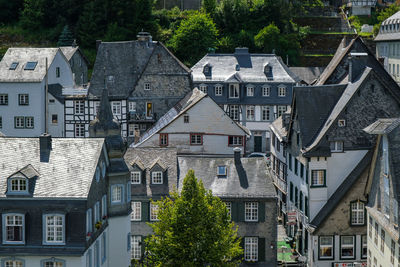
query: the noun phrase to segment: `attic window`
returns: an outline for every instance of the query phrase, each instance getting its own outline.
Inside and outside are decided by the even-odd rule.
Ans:
[[[236,64],[236,69],[235,67],[236,71],[240,71],[240,65],[238,64]]]
[[[15,70],[17,67],[19,63],[17,62],[13,62],[10,66],[9,70]]]
[[[28,190],[27,181],[25,178],[21,178],[17,177],[19,178],[11,178],[9,181],[9,192],[12,193],[26,193]]]
[[[272,67],[268,64],[264,66],[264,73],[266,76],[268,80],[273,80],[273,78]]]
[[[33,62],[27,62],[26,66],[25,66],[24,70],[34,70],[37,64],[37,61]]]
[[[342,119],[339,119],[338,122],[338,127],[345,127],[346,125],[346,120]]]
[[[217,169],[217,175],[220,176],[226,176],[227,174],[227,169],[225,165],[223,166],[218,166]]]

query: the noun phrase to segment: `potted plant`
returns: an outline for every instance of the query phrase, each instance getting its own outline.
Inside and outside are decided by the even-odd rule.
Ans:
[[[96,229],[100,229],[102,225],[102,221],[98,221],[95,225]]]

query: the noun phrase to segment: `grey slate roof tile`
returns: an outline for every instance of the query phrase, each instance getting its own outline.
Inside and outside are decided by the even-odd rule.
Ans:
[[[370,134],[387,134],[389,133],[400,125],[400,118],[381,118],[376,121],[362,130]]]
[[[298,77],[305,82],[310,85],[314,83],[321,74],[323,73],[324,67],[289,67],[290,70]]]
[[[33,198],[83,198],[87,197],[101,152],[105,140],[101,138],[52,138],[52,149],[49,154],[48,162],[41,161],[41,156],[39,142],[39,138],[9,138],[5,137],[0,139],[0,197],[5,197],[5,193],[7,189],[7,178],[14,173],[18,171],[25,171],[24,168],[29,164],[39,173],[33,194]]]
[[[374,41],[388,41],[399,40],[400,38],[400,32],[397,30],[389,30],[389,32],[384,31],[380,30]],[[400,11],[394,14],[382,22],[381,26],[389,25],[391,24],[395,26],[396,24],[400,23]]]

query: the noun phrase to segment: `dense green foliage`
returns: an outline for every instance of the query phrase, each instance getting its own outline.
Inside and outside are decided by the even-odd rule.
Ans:
[[[158,215],[159,221],[150,224],[154,232],[154,234],[146,239],[147,253],[151,266],[236,266],[240,259],[243,251],[240,247],[240,238],[237,237],[237,228],[230,220],[226,206],[218,197],[214,197],[211,192],[205,189],[201,181],[197,181],[193,170],[190,170],[183,181],[183,187],[180,194],[174,193],[171,198],[167,197],[155,203],[159,206]]]

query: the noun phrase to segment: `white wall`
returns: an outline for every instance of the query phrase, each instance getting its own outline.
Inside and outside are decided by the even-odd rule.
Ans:
[[[68,62],[59,50],[50,65],[48,71],[48,83],[51,84],[56,84],[58,83],[65,87],[72,87],[74,84],[74,82],[71,68]],[[56,67],[60,67],[60,77],[56,78]]]
[[[122,267],[126,267],[130,265],[131,255],[131,251],[127,249],[127,239],[130,234],[131,228],[130,215],[126,215],[128,216],[112,217],[108,219],[109,226],[108,227],[108,255],[107,259],[108,265],[105,266],[114,267],[115,266]]]
[[[61,103],[55,98],[50,94],[48,94],[48,101],[49,99],[48,108],[48,132],[54,137],[64,137],[65,132],[64,129],[64,107],[63,103]],[[56,124],[52,122],[52,115],[55,114],[58,116],[58,121]],[[51,100],[55,101],[52,103],[49,101]]]

